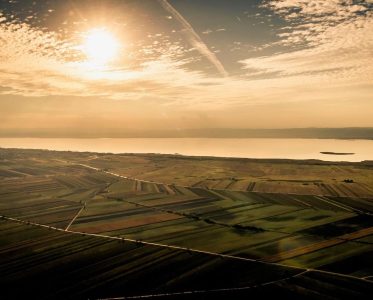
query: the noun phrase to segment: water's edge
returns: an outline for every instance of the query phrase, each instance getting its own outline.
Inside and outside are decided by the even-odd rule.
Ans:
[[[142,139],[136,138],[121,138],[79,139],[73,138],[69,139],[49,138],[0,138],[0,148],[7,148],[38,149],[49,150],[106,153],[139,153],[143,154],[147,153],[158,154],[176,154],[190,156],[243,158],[264,159],[282,159],[305,160],[314,159],[326,161],[339,161],[358,162],[366,160],[373,160],[373,140],[349,140],[327,139],[269,139],[257,138],[241,139],[211,138],[207,139],[199,138],[146,138]],[[339,153],[354,153],[354,155],[339,155]],[[331,153],[326,155],[322,153]]]

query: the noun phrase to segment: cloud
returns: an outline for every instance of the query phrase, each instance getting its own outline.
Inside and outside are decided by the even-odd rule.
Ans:
[[[23,23],[7,22],[4,16],[0,23],[0,39],[1,43],[0,54],[0,59],[1,63],[0,68],[1,73],[0,78],[1,87],[11,90],[13,94],[43,95],[52,88],[64,88],[68,94],[70,89],[80,86],[78,82],[73,82],[68,78],[67,61],[71,61],[77,53],[67,42],[59,40],[56,34],[36,29],[27,24]]]
[[[78,45],[63,38],[54,32],[38,29],[24,22],[8,22],[4,16],[0,14],[0,38],[2,46],[0,50],[0,84],[1,88],[0,94],[22,95],[28,97],[65,96],[79,96],[88,97],[92,96],[120,100],[135,100],[150,97],[156,98],[165,103],[181,103],[187,100],[191,103],[199,100],[205,85],[220,85],[221,81],[217,78],[212,78],[200,71],[192,70],[186,66],[196,60],[194,57],[185,58],[188,51],[175,42],[164,40],[160,43],[144,45],[134,53],[128,55],[137,58],[129,64],[119,62],[114,66],[99,67],[90,65],[85,59]],[[215,56],[194,34],[190,33],[199,50],[209,57],[220,70],[222,74],[226,75],[225,71]],[[215,96],[213,92],[208,98],[212,100]],[[157,35],[157,39],[164,38]]]
[[[5,17],[1,16],[0,28],[0,39],[2,47],[0,49],[0,78],[1,94],[21,95],[31,97],[60,95],[69,96],[94,96],[125,100],[136,99],[152,94],[156,97],[164,97],[169,101],[173,100],[172,90],[176,98],[178,88],[198,81],[203,75],[198,72],[185,70],[183,65],[190,63],[193,59],[180,59],[185,50],[176,44],[165,43],[161,46],[151,45],[142,49],[145,52],[140,54],[147,59],[138,59],[138,65],[125,66],[120,64],[114,68],[112,66],[102,67],[93,66],[83,58],[82,54],[76,45],[64,40],[53,32],[39,30],[25,23],[7,22]]]
[[[77,49],[77,45],[53,32],[38,29],[22,22],[7,22],[4,15],[0,15],[0,87],[0,94],[22,95],[27,97],[48,96],[68,96],[91,97],[128,101],[135,100],[157,99],[157,103],[185,110],[203,109],[207,110],[264,105],[272,103],[290,103],[319,100],[332,101],[356,97],[365,97],[357,86],[372,84],[373,71],[372,56],[373,42],[371,33],[373,29],[372,13],[362,4],[355,7],[351,4],[339,1],[311,1],[319,9],[309,6],[310,1],[266,1],[266,9],[271,9],[289,24],[278,31],[278,40],[270,46],[279,46],[282,51],[268,56],[250,57],[239,60],[243,67],[243,74],[227,77],[215,76],[199,71],[193,52],[189,51],[165,35],[154,35],[148,44],[143,44],[137,49],[125,49],[131,60],[119,62],[113,66],[98,68],[88,65]],[[211,55],[210,51],[192,33],[191,38]],[[159,43],[152,43],[155,38]]]
[[[298,81],[299,85],[316,84],[342,86],[369,84],[373,83],[373,66],[372,62],[373,56],[373,15],[366,5],[354,5],[352,1],[336,0],[325,1],[319,0],[313,1],[293,0],[267,1],[265,5],[290,23],[278,35],[280,40],[274,44],[293,49],[289,51],[269,56],[245,59],[241,61],[250,76],[266,76],[270,78],[287,78],[293,82]]]
[[[151,53],[151,57],[145,60],[140,60],[140,64],[129,66],[123,63],[114,67],[97,68],[84,61],[74,45],[62,39],[55,33],[36,29],[25,23],[16,24],[3,20],[0,26],[0,37],[3,47],[0,48],[0,84],[1,88],[0,93],[4,95],[20,95],[28,97],[64,96],[95,97],[118,100],[135,101],[141,99],[156,99],[160,104],[171,105],[185,109],[210,108],[219,108],[246,103],[251,92],[248,88],[249,84],[245,79],[222,77],[212,77],[205,73],[187,67],[194,59],[180,58],[185,51],[176,44],[170,44],[159,49],[152,46],[146,50]],[[260,91],[253,94],[259,95]],[[252,103],[258,100],[252,99]]]
[[[167,0],[158,0],[164,9],[174,16],[177,21],[185,28],[188,38],[192,45],[214,65],[221,75],[228,76],[228,74],[224,67],[217,57],[208,47],[201,38],[196,32],[191,25]]]

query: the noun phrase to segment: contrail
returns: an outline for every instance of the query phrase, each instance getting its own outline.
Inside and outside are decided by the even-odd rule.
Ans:
[[[158,0],[162,7],[170,13],[178,21],[179,21],[186,31],[187,32],[187,36],[189,40],[193,47],[194,47],[214,65],[219,72],[221,74],[226,77],[228,74],[223,65],[216,56],[207,46],[193,28],[190,24],[171,4],[166,0]]]

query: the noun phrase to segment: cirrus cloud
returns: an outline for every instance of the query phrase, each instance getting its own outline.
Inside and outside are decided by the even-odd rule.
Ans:
[[[372,62],[373,56],[373,14],[364,3],[359,5],[353,4],[353,1],[337,0],[326,1],[322,0],[313,1],[295,0],[282,0],[278,1],[267,1],[264,5],[289,22],[289,25],[282,29],[277,36],[281,39],[274,44],[286,47],[290,47],[294,49],[273,55],[247,59],[241,61],[250,76],[267,74],[269,78],[292,77],[293,82],[297,77],[300,85],[310,83],[314,84],[341,85],[354,85],[371,84],[373,80],[373,66]]]

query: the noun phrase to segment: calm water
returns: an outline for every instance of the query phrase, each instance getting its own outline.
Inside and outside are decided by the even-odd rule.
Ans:
[[[155,153],[172,154],[176,153],[185,155],[202,156],[240,157],[253,158],[276,158],[299,159],[319,159],[333,161],[352,161],[373,160],[373,141],[369,140],[345,140],[323,139],[240,139],[188,138],[181,139],[175,138],[152,138],[98,139],[60,139],[38,138],[0,138],[0,147],[7,148],[21,148],[99,152],[124,153]],[[320,154],[321,151],[355,153],[355,155],[326,155]]]

